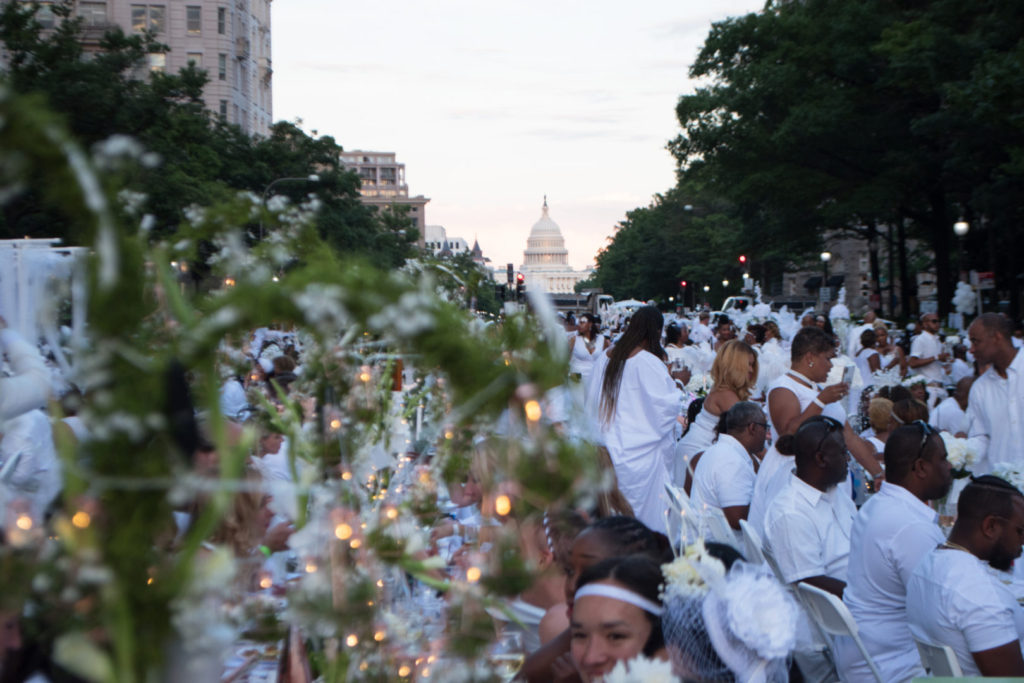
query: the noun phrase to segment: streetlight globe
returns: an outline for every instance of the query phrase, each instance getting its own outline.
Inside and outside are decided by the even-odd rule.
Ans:
[[[729,283],[729,280],[725,279],[722,282],[723,287],[728,287]]]
[[[820,255],[820,259],[821,261],[826,263],[830,260],[832,256],[831,252],[827,251],[823,251]]]
[[[320,178],[318,174],[310,174],[307,178],[308,181],[313,182],[319,182]]]
[[[710,291],[710,287],[709,285],[705,285],[702,290],[706,292]]]
[[[954,223],[953,228],[954,232],[957,236],[962,237],[968,233],[970,228],[970,224],[962,219]]]

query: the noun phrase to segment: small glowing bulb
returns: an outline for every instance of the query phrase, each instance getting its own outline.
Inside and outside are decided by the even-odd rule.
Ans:
[[[335,536],[340,540],[345,540],[350,539],[353,533],[353,530],[351,526],[345,523],[341,523],[335,527]]]
[[[354,634],[349,634],[346,639],[346,645],[349,647],[355,647],[358,643],[358,637]]]
[[[378,580],[376,583],[377,587],[382,588],[384,584],[383,585],[383,580]]]
[[[454,438],[454,434],[451,430],[447,430],[444,434],[445,439],[446,439],[450,440]]]
[[[369,666],[368,662],[365,662],[365,661],[360,663],[359,667],[360,671],[365,671],[367,670]]]
[[[330,421],[329,426],[331,430],[336,430],[340,429],[341,425],[341,421],[336,418]]]
[[[378,630],[380,631],[375,632],[373,637],[375,641],[379,642],[383,641],[387,634],[382,630]]]
[[[541,419],[542,411],[539,402],[535,400],[530,400],[525,404],[524,408],[527,420],[531,422],[536,422]]]
[[[385,513],[385,515],[389,520],[393,520],[397,519],[398,515],[398,510],[394,507],[388,507]]]
[[[262,589],[268,589],[272,587],[273,583],[271,577],[266,575],[260,578],[259,584]]]
[[[506,495],[499,495],[495,501],[495,512],[500,516],[507,516],[511,511],[511,503],[510,498]]]
[[[397,672],[400,677],[408,677],[411,672],[411,668],[407,665],[402,665]]]
[[[33,524],[31,517],[25,514],[20,514],[17,518],[15,523],[18,528],[24,531],[30,530],[32,528]]]
[[[91,522],[91,518],[89,514],[83,510],[80,510],[74,514],[71,521],[74,526],[81,529],[87,528]]]
[[[353,549],[357,549],[362,546],[361,545],[361,541],[358,539],[352,539],[350,542],[350,547]]]
[[[368,366],[363,366],[358,377],[361,382],[366,383],[370,381],[372,377]]]
[[[427,657],[427,661],[428,663],[432,663],[437,659],[436,655],[431,654]]]
[[[474,583],[478,582],[481,577],[481,570],[477,567],[469,567],[466,572],[467,582]]]
[[[154,579],[151,577],[150,576],[147,580],[147,585],[151,585],[154,583]]]
[[[424,667],[421,671],[421,676],[425,678],[429,677],[430,675],[430,668],[428,667]]]
[[[305,571],[308,573],[315,573],[318,568],[315,562],[311,561],[308,561],[305,566]]]
[[[347,481],[351,480],[353,476],[351,472],[346,471],[342,473],[342,479],[346,481]]]

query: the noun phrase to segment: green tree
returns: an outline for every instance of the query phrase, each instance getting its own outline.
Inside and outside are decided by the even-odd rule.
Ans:
[[[707,84],[680,100],[677,111],[684,133],[671,144],[684,178],[698,179],[736,203],[742,216],[762,215],[760,225],[745,224],[745,230],[761,230],[759,241],[804,254],[825,231],[850,231],[876,243],[880,224],[894,225],[907,236],[925,238],[935,256],[941,311],[948,307],[953,281],[949,263],[951,225],[963,210],[1008,225],[988,188],[1015,186],[1021,137],[1017,111],[1021,87],[1010,74],[1021,65],[1021,8],[1010,3],[908,2],[809,0],[805,2],[771,2],[764,11],[715,24],[690,72]]]
[[[269,185],[279,178],[318,176],[318,182],[289,182],[276,184],[273,191],[297,203],[314,193],[321,205],[316,227],[325,240],[338,254],[363,256],[383,267],[396,267],[412,254],[418,235],[411,220],[400,211],[387,210],[379,214],[359,201],[359,177],[340,166],[341,147],[329,136],[311,137],[290,122],[275,123],[268,138],[253,138],[205,110],[202,97],[207,73],[191,66],[175,74],[149,73],[145,66],[147,53],[167,50],[148,34],[127,36],[117,27],[106,33],[94,54],[84,52],[81,21],[70,17],[70,5],[59,5],[54,9],[62,18],[52,31],[42,31],[31,6],[11,2],[0,7],[0,38],[10,56],[3,76],[15,92],[43,94],[52,109],[63,117],[74,136],[87,148],[100,146],[114,135],[130,136],[155,156],[146,157],[155,162],[135,167],[122,180],[126,189],[146,195],[136,213],[153,215],[153,238],[169,235],[181,224],[190,205],[209,206],[245,189],[262,198]],[[64,216],[48,207],[37,192],[28,191],[6,206],[0,221],[0,237],[60,237],[70,244],[81,243]],[[255,240],[260,234],[258,218],[249,229]]]

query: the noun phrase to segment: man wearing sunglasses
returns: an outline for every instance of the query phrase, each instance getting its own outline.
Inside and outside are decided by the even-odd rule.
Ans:
[[[946,539],[937,524],[937,514],[927,503],[947,495],[952,483],[951,467],[943,440],[929,424],[918,421],[894,430],[887,440],[884,452],[886,479],[878,493],[869,499],[857,514],[852,527],[847,587],[842,598],[857,621],[864,645],[886,681],[903,681],[926,676],[912,638],[906,612],[906,584],[921,559]],[[837,654],[846,681],[870,683],[876,679],[858,650],[850,641],[839,642]]]
[[[979,316],[968,329],[971,351],[978,363],[992,365],[972,385],[968,401],[968,436],[980,455],[974,469],[976,473],[990,472],[996,463],[1004,462],[1022,465],[1021,447],[1024,442],[1024,357],[1012,344],[1013,325],[1007,317],[996,313],[986,313]]]
[[[793,450],[796,467],[787,484],[769,504],[765,517],[767,544],[774,554],[786,582],[791,583],[802,581],[842,597],[846,582],[852,522],[857,512],[851,497],[836,487],[848,477],[848,454],[843,435],[843,424],[831,417],[817,416],[805,421],[792,437],[783,436],[777,445],[779,451]]]
[[[953,649],[965,676],[1006,677],[1024,677],[1024,659],[1019,641],[1024,634],[1024,612],[1007,586],[1010,574],[1004,574],[1021,554],[1024,541],[1024,495],[1005,480],[989,475],[973,479],[958,498],[958,516],[948,539],[926,554],[907,582],[907,613],[911,631],[916,639],[938,645],[947,645]]]

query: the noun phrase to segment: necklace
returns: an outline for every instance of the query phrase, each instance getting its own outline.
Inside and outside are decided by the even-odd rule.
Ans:
[[[799,372],[791,369],[786,373],[795,379],[805,384],[810,388],[815,389],[819,389],[818,384]]]
[[[947,540],[938,546],[940,548],[958,550],[972,554],[970,550],[960,545]]]

